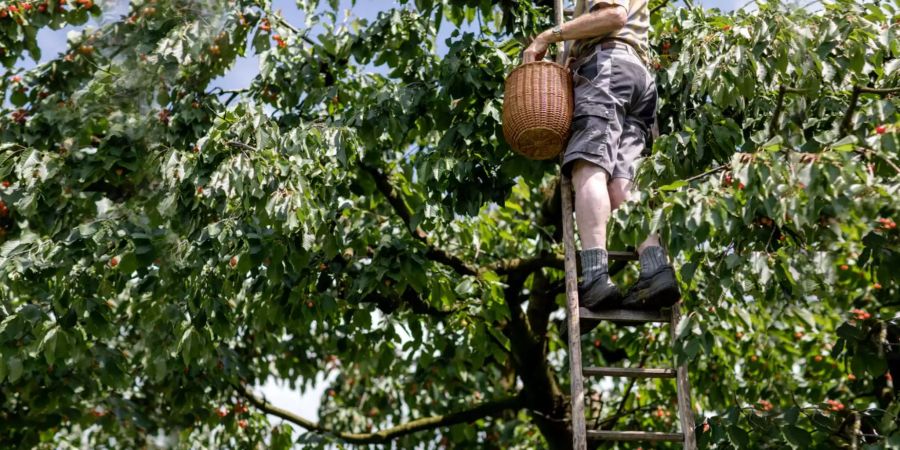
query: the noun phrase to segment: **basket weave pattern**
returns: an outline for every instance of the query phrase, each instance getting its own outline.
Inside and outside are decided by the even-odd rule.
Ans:
[[[502,116],[504,137],[514,151],[530,159],[541,160],[557,157],[568,141],[573,113],[573,97],[572,80],[568,69],[558,64],[547,61],[537,61],[521,65],[511,72],[506,81]]]

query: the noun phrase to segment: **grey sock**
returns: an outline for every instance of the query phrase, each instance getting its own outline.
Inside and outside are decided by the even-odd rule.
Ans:
[[[666,252],[661,246],[652,246],[644,249],[639,256],[641,274],[650,274],[654,273],[661,268],[668,265],[668,261]]]
[[[600,248],[594,248],[592,249],[586,249],[581,252],[582,272],[583,282],[586,284],[599,277],[608,277],[608,254],[606,249]]]

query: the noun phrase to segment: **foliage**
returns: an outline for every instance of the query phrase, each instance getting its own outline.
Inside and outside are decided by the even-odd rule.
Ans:
[[[55,448],[86,439],[92,448],[141,448],[162,433],[174,447],[323,447],[391,442],[398,447],[564,448],[568,445],[566,340],[556,332],[564,302],[556,164],[527,161],[509,152],[500,132],[503,78],[518,61],[526,37],[550,24],[547,9],[515,2],[405,0],[371,22],[340,19],[335,2],[300,1],[307,23],[289,24],[264,1],[145,0],[133,2],[126,18],[70,37],[68,53],[21,74],[12,64],[26,52],[38,59],[37,29],[84,22],[101,4],[23,1],[0,8],[4,98],[12,105],[0,117],[0,419],[0,441],[21,448]],[[900,446],[896,376],[900,376],[898,293],[900,182],[898,84],[900,4],[839,1],[815,13],[774,2],[735,12],[664,7],[652,16],[662,132],[640,172],[638,197],[615,214],[612,249],[633,245],[652,229],[662,231],[678,268],[688,315],[676,333],[675,356],[689,362],[701,446],[709,448]],[[618,429],[674,429],[671,382],[626,383],[615,379],[588,396],[589,422]],[[587,359],[596,364],[668,365],[670,329],[602,326],[584,341]],[[320,374],[330,377],[317,424],[275,409],[248,390],[273,376],[298,389],[310,388]],[[259,55],[260,73],[245,91],[224,92],[208,85],[248,53]],[[446,55],[436,55],[437,34],[452,26]],[[624,287],[637,275],[633,266],[619,280]],[[293,434],[282,418],[309,431]]]

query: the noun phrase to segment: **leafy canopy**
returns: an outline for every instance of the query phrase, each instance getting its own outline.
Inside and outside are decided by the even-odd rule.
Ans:
[[[4,63],[0,166],[0,441],[19,448],[56,448],[86,439],[92,448],[136,448],[167,435],[166,445],[182,448],[324,447],[376,443],[403,448],[568,448],[566,340],[557,333],[564,303],[557,165],[524,160],[510,152],[500,133],[503,82],[529,36],[551,24],[548,8],[523,2],[402,0],[370,22],[341,18],[336,2],[298,1],[306,23],[290,24],[264,0],[140,0],[120,20],[70,36],[68,52],[27,72],[14,68],[20,57],[40,58],[37,30],[81,23],[102,11],[99,3],[22,0],[0,6],[0,57]],[[612,249],[633,245],[652,229],[662,232],[676,263],[688,314],[679,329],[602,326],[585,340],[586,364],[670,366],[669,335],[676,333],[675,357],[688,362],[702,447],[886,448],[899,445],[897,384],[900,338],[898,299],[900,176],[898,89],[900,3],[837,0],[814,12],[772,1],[731,13],[701,8],[681,9],[654,3],[652,42],[661,97],[659,138],[641,168],[636,198],[614,214]],[[601,428],[671,430],[677,427],[671,382],[592,384],[588,425]],[[273,376],[297,389],[309,389],[320,375],[330,376],[317,423],[272,406],[252,388]],[[261,70],[246,89],[227,91],[209,86],[242,56],[258,54]],[[446,55],[436,55],[437,34],[450,27]],[[620,276],[623,287],[637,276],[633,266]]]

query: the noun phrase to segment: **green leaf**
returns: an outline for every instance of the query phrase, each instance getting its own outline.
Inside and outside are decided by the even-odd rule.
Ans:
[[[794,447],[804,449],[809,448],[812,442],[811,436],[809,432],[796,426],[791,424],[782,428],[782,431],[785,437]]]
[[[23,366],[22,361],[19,357],[12,356],[7,359],[6,363],[7,367],[8,380],[12,383],[17,381],[21,377],[23,373]]]

